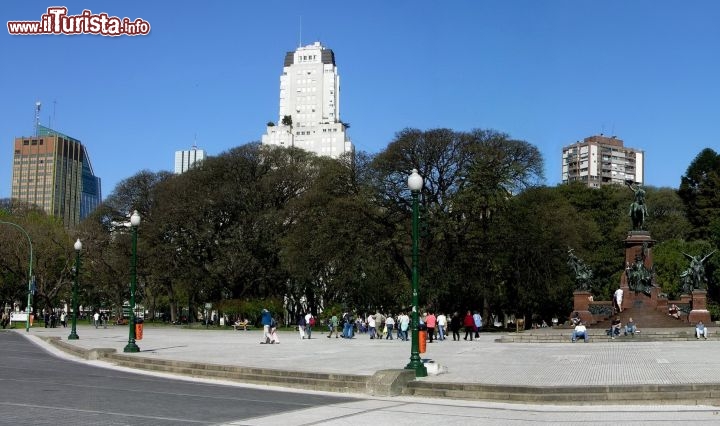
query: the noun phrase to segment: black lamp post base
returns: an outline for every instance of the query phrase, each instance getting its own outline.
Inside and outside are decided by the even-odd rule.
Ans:
[[[68,336],[68,340],[78,340],[79,338],[79,337],[75,331],[72,331],[70,335]]]
[[[133,342],[129,342],[124,348],[124,352],[127,353],[135,353],[140,352],[140,348]]]
[[[411,359],[410,363],[404,368],[407,369],[414,370],[415,372],[415,377],[427,377],[428,373],[426,368],[422,362],[421,360],[416,361]]]

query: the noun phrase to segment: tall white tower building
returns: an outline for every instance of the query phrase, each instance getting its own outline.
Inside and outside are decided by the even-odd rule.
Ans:
[[[175,154],[174,173],[179,174],[183,173],[188,170],[192,167],[197,163],[205,159],[206,153],[204,150],[200,149],[194,144],[191,149],[182,151],[176,151]]]
[[[321,155],[336,158],[345,153],[352,152],[354,148],[346,133],[347,127],[340,119],[339,99],[340,95],[340,79],[338,74],[333,51],[316,42],[311,45],[300,47],[295,51],[286,54],[280,85],[279,119],[277,124],[268,126],[266,132],[262,137],[262,143],[266,145],[279,145],[287,147],[297,147]]]

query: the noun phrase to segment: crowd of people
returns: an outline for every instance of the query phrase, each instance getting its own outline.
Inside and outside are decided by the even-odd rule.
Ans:
[[[366,336],[372,340],[393,340],[406,341],[410,340],[411,316],[406,311],[395,314],[377,312],[373,314],[357,315],[351,312],[346,312],[341,315],[332,315],[321,320],[309,313],[303,313],[299,315],[295,324],[299,339],[312,339],[312,332],[319,328],[327,333],[327,338],[334,338],[352,339],[358,336]],[[465,332],[463,340],[472,340],[479,337],[479,333],[483,325],[482,317],[478,311],[473,312],[469,311],[462,316],[458,311],[449,316],[444,313],[429,310],[418,316],[419,330],[425,333],[427,342],[445,341],[451,333],[453,341],[460,341],[461,331]],[[263,339],[261,343],[268,344],[280,343],[277,337],[277,321],[270,312],[264,309],[261,315],[261,323],[263,327]]]

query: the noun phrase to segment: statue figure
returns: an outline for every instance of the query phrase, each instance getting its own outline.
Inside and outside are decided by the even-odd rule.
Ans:
[[[575,255],[573,249],[569,247],[568,252],[568,259],[567,263],[573,270],[575,274],[576,287],[575,289],[579,291],[589,291],[591,288],[591,283],[593,276],[592,270],[580,259]]]
[[[626,271],[629,289],[637,292],[641,292],[647,295],[650,295],[650,289],[654,286],[652,281],[653,274],[653,270],[645,267],[644,262],[644,256],[638,254],[635,259],[635,261],[632,265],[628,265]]]
[[[700,256],[692,256],[683,252],[684,255],[690,259],[690,266],[680,275],[683,291],[685,293],[690,293],[695,289],[700,289],[707,290],[707,279],[705,274],[704,261],[710,257],[717,250],[715,250],[700,259]]]
[[[626,183],[630,189],[634,192],[635,196],[634,200],[630,207],[629,215],[632,221],[632,230],[643,230],[645,218],[648,214],[647,211],[647,207],[645,203],[645,191],[642,187],[630,180],[625,180]]]

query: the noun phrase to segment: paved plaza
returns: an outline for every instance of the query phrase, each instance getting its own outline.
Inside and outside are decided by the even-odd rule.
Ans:
[[[685,341],[639,342],[621,338],[614,341],[587,343],[556,343],[495,343],[501,333],[481,333],[480,338],[472,341],[446,341],[429,344],[422,358],[439,364],[447,372],[418,379],[423,381],[552,387],[573,386],[683,384],[720,384],[720,341],[714,339]],[[323,333],[314,330],[312,339],[301,340],[296,332],[280,332],[280,345],[260,345],[262,330],[241,331],[213,329],[192,329],[146,326],[143,339],[138,341],[141,357],[235,366],[254,367],[295,371],[371,375],[380,370],[405,368],[410,356],[410,343],[396,340],[370,340],[367,335],[357,335],[353,340],[329,338]],[[31,328],[30,338],[56,336],[69,343],[85,349],[112,348],[121,353],[128,340],[128,326],[110,326],[105,329],[80,324],[78,328],[79,340],[66,341],[71,328]],[[569,335],[569,330],[550,330],[544,332]]]

